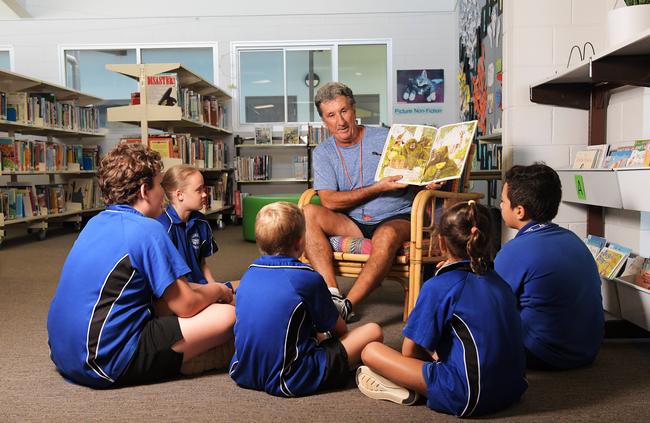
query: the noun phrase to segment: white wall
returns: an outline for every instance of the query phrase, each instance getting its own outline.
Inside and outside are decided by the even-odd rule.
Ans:
[[[586,42],[591,42],[597,55],[607,49],[606,14],[613,6],[613,0],[505,0],[504,50],[504,159],[507,167],[516,164],[530,164],[536,161],[543,161],[554,168],[569,167],[574,153],[588,143],[588,111],[535,104],[529,101],[529,86],[566,69],[570,51],[573,45],[583,47]],[[608,108],[607,131],[607,142],[611,144],[627,142],[640,138],[649,138],[650,97],[644,88],[625,88],[613,94]],[[650,251],[647,244],[648,223],[642,223],[640,212],[607,209],[605,216],[605,235],[609,240],[621,243],[647,256]],[[556,222],[572,230],[582,237],[586,236],[586,208],[562,203]],[[574,53],[570,64],[576,65],[581,59]],[[512,238],[512,232],[505,232],[504,238]]]
[[[226,88],[232,82],[230,42],[246,41],[340,40],[388,38],[392,40],[392,71],[389,76],[393,98],[395,89],[395,70],[402,69],[442,68],[446,71],[445,103],[436,105],[440,113],[396,116],[398,122],[446,124],[456,121],[458,97],[455,78],[457,65],[457,47],[455,1],[449,0],[432,2],[417,0],[404,5],[393,1],[329,1],[326,7],[317,2],[262,1],[232,2],[192,1],[181,4],[172,0],[94,2],[71,0],[56,1],[34,0],[25,2],[25,7],[33,18],[19,20],[5,19],[0,26],[0,39],[14,47],[16,72],[63,85],[60,46],[158,44],[205,42],[216,42],[218,46],[218,68],[216,84]],[[396,104],[389,103],[390,113]],[[110,137],[106,144],[111,145],[113,141]]]

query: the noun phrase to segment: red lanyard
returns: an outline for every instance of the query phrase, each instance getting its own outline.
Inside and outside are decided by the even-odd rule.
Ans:
[[[350,186],[350,190],[354,189],[353,188],[353,184],[344,158],[336,140],[335,141],[335,145],[344,170],[346,176],[348,180]],[[363,137],[362,137],[359,144],[360,158],[360,188],[364,188],[363,171],[363,155],[362,151],[363,145]]]

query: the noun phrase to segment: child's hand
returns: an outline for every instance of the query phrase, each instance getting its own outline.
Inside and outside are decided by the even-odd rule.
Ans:
[[[232,289],[225,284],[221,283],[216,283],[220,291],[220,293],[216,302],[230,304],[233,300],[233,293]]]

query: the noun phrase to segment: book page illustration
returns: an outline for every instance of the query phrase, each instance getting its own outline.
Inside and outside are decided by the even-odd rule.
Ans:
[[[460,178],[462,175],[467,156],[476,130],[476,121],[472,121],[443,126],[439,130],[433,127],[420,125],[404,125],[396,124],[391,127],[374,180],[379,180],[387,176],[400,175],[404,177],[398,182],[409,184],[419,185]]]

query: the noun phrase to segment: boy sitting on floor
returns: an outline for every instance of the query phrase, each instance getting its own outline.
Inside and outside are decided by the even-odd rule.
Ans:
[[[161,184],[162,163],[159,155],[140,144],[123,143],[117,146],[103,158],[99,167],[99,184],[106,203],[106,210],[91,219],[76,240],[62,268],[60,280],[50,307],[47,324],[51,357],[59,372],[71,382],[96,388],[104,388],[151,383],[178,376],[226,366],[232,352],[232,326],[234,322],[234,306],[214,303],[232,301],[232,291],[223,284],[209,283],[192,290],[185,277],[190,270],[159,223],[154,220],[162,211],[164,193]],[[159,299],[174,315],[159,317],[153,315],[153,299]]]
[[[369,323],[348,332],[345,323],[339,315],[322,276],[297,259],[304,251],[305,221],[302,211],[294,204],[277,201],[262,208],[256,217],[255,232],[257,244],[262,256],[253,263],[242,278],[237,293],[235,336],[235,354],[231,362],[230,375],[241,387],[265,391],[271,395],[287,397],[308,395],[320,390],[345,386],[350,375],[351,366],[359,363],[361,351],[369,342],[383,340],[382,329],[376,323]]]
[[[551,222],[557,213],[562,194],[560,181],[556,171],[543,164],[535,164],[528,166],[514,166],[506,173],[501,198],[501,212],[505,224],[518,231],[516,237],[502,247],[495,260],[495,271],[510,284],[517,298],[522,322],[528,368],[567,369],[588,365],[593,362],[601,344],[604,330],[604,318],[601,293],[601,282],[594,259],[583,241],[572,232]]]

